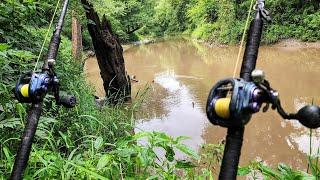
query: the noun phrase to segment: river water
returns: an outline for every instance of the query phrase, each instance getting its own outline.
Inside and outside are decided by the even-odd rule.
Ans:
[[[136,46],[129,49],[124,53],[127,72],[140,82],[133,83],[132,87],[133,95],[148,84],[150,88],[149,94],[138,116],[136,131],[161,131],[173,136],[187,136],[192,138],[184,142],[197,151],[201,144],[221,142],[225,138],[226,129],[209,124],[205,114],[205,106],[208,93],[213,85],[220,79],[231,77],[235,66],[238,50],[238,46],[220,47],[210,47],[187,40],[180,39],[160,42],[143,46]],[[289,112],[297,111],[302,106],[313,101],[320,105],[320,49],[271,46],[262,46],[260,50],[257,68],[265,70],[266,76],[273,88],[279,91],[283,106]],[[240,165],[244,165],[255,159],[262,159],[271,165],[277,165],[280,161],[305,171],[307,167],[306,157],[310,150],[309,143],[309,130],[303,127],[298,122],[282,120],[275,111],[269,110],[268,112],[255,114],[250,122],[246,127]],[[87,61],[86,66],[88,80],[96,87],[97,95],[104,96],[102,83],[97,64],[93,58]],[[319,133],[314,130],[312,138],[312,151],[315,155],[320,142]]]

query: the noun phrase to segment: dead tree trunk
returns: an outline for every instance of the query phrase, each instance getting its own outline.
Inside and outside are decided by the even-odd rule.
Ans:
[[[72,54],[74,58],[80,60],[82,57],[82,36],[81,25],[78,19],[77,15],[75,11],[72,11]]]
[[[112,30],[111,24],[104,15],[101,22],[98,15],[95,11],[92,5],[86,0],[81,0],[82,3],[86,11],[86,16],[88,20],[88,28],[93,44],[97,60],[99,65],[101,78],[102,77],[104,89],[105,90],[107,99],[112,103],[116,103],[122,100],[126,100],[130,99],[131,95],[131,87],[130,78],[127,74],[125,70],[125,66],[123,54],[123,50],[119,40],[116,34]]]

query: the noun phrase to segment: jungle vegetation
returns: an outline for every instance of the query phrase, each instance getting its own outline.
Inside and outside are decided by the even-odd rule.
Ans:
[[[30,158],[25,174],[25,179],[111,179],[178,179],[182,177],[189,178],[212,178],[216,172],[213,166],[220,162],[223,149],[222,145],[205,145],[200,156],[182,143],[185,137],[172,138],[163,133],[143,133],[133,134],[134,122],[134,114],[138,109],[146,94],[147,90],[138,95],[142,98],[129,105],[106,106],[101,109],[97,108],[93,100],[94,90],[86,83],[83,71],[84,60],[76,61],[71,55],[71,13],[69,12],[65,26],[56,69],[61,81],[61,88],[76,95],[79,99],[79,104],[76,108],[69,110],[61,108],[52,101],[53,96],[47,96],[44,103],[44,111],[37,131]],[[146,38],[161,37],[179,34],[206,41],[230,44],[235,44],[239,42],[250,0],[103,0],[95,1],[91,0],[99,14],[106,14],[123,43]],[[0,4],[0,151],[0,179],[7,179],[11,171],[29,105],[18,103],[13,96],[12,90],[19,75],[33,69],[57,1],[53,0],[42,1],[38,0],[19,1],[15,0],[2,0]],[[287,38],[294,38],[306,41],[315,41],[320,39],[320,21],[319,0],[267,0],[268,8],[273,15],[273,23],[267,29],[264,39],[268,44]],[[260,163],[253,163],[239,170],[239,175],[245,175],[259,171],[270,178],[283,179],[301,177],[314,178],[319,176],[318,157],[310,157],[313,176],[299,171],[295,171],[284,165],[279,165],[278,170],[273,170]],[[85,25],[84,11],[80,2],[73,1],[71,6]],[[89,34],[84,27],[83,32],[85,48],[90,48],[91,43]],[[188,161],[175,159],[176,150],[186,154]],[[149,145],[143,146],[135,142],[142,138],[147,139]],[[161,149],[164,153],[163,157],[158,156],[155,149]]]

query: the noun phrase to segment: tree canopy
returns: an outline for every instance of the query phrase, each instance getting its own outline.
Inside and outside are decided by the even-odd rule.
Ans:
[[[214,41],[227,44],[239,42],[244,24],[251,0],[157,0],[131,0],[127,1],[121,0],[107,0],[105,1],[94,1],[96,7],[101,14],[107,14],[112,21],[122,39],[127,40],[132,40],[142,36],[160,36],[184,33],[198,39],[209,41]],[[314,41],[320,39],[320,35],[318,30],[320,27],[320,21],[319,0],[294,0],[290,1],[280,0],[266,0],[266,7],[270,12],[273,18],[272,24],[268,26],[264,41],[268,43],[272,43],[281,39],[290,38],[300,39],[304,41]]]

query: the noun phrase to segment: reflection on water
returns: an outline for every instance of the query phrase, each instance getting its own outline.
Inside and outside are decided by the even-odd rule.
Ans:
[[[174,136],[188,136],[192,138],[186,143],[197,149],[201,143],[217,143],[225,138],[226,130],[209,124],[206,118],[205,111],[206,98],[211,87],[220,79],[232,76],[234,66],[237,55],[238,47],[215,47],[211,48],[186,40],[172,40],[144,46],[134,47],[126,51],[125,55],[127,72],[131,75],[135,75],[140,82],[133,84],[133,94],[148,83],[152,86],[149,98],[142,108],[142,112],[137,115],[139,117],[136,130],[157,131],[162,131]],[[318,49],[313,49],[269,47],[261,47],[257,67],[264,70],[273,88],[277,89],[280,93],[283,106],[289,111],[295,111],[305,104],[313,101],[319,104],[320,96],[320,53]],[[260,157],[268,163],[274,165],[280,162],[286,163],[294,167],[304,169],[306,168],[306,155],[309,151],[309,130],[303,127],[298,122],[282,120],[276,112],[270,110],[269,112],[255,114],[246,129],[241,160],[241,164],[246,164],[251,160]],[[104,94],[98,89],[103,89],[101,82],[97,81],[99,71],[95,61],[91,59],[86,65],[89,81],[93,83],[97,88],[99,96]],[[318,132],[313,132],[313,150],[314,154],[319,144]]]
[[[155,78],[154,83],[160,85],[152,91],[158,91],[155,89],[161,88],[169,93],[164,98],[155,98],[160,100],[166,114],[163,116],[162,112],[155,113],[147,115],[147,118],[141,119],[137,127],[137,131],[138,130],[161,131],[166,132],[170,135],[175,137],[183,135],[184,136],[192,137],[193,138],[184,142],[191,146],[195,149],[200,145],[204,143],[202,136],[202,131],[204,124],[206,118],[200,106],[194,104],[195,98],[187,86],[179,82],[179,77],[185,78],[185,76],[176,76],[173,70],[168,70],[163,72],[155,74]],[[152,104],[145,107],[145,111],[147,112],[152,108]]]

